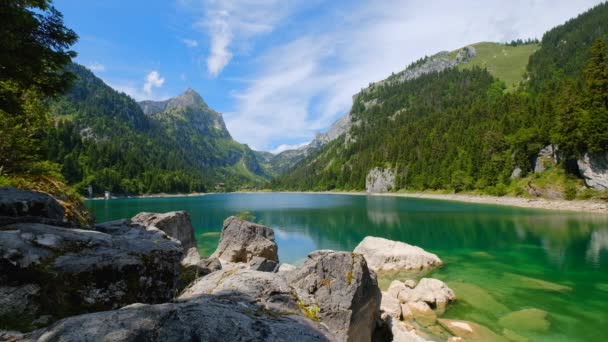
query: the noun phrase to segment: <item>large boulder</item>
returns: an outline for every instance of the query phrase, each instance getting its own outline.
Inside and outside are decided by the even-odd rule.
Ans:
[[[284,277],[276,273],[262,272],[246,269],[236,269],[232,270],[222,270],[198,279],[181,293],[178,299],[183,300],[192,299],[204,294],[234,296],[241,295],[245,295],[254,300],[267,310],[272,310],[286,314],[299,312],[297,304],[297,297],[294,296],[291,288]]]
[[[329,341],[334,339],[321,324],[311,321],[300,315],[280,315],[270,312],[255,304],[253,300],[245,296],[220,296],[202,295],[194,299],[179,302],[153,305],[135,304],[118,310],[87,314],[68,318],[60,321],[49,327],[26,334],[6,334],[13,341],[59,341],[63,342],[80,341],[111,341],[115,342],[146,341],[275,341]]]
[[[0,188],[0,226],[22,222],[29,222],[53,224],[64,224],[64,208],[54,198],[47,194],[34,191],[22,190],[14,188]]]
[[[329,251],[316,251],[309,255],[302,267],[285,274],[288,283],[293,287],[298,297],[298,303],[313,316],[329,327],[330,331],[336,335],[338,341],[370,341],[379,315],[381,295],[375,275],[368,267],[365,258],[359,254]]]
[[[197,245],[190,217],[188,213],[184,211],[172,211],[174,212],[160,213],[141,212],[131,219],[132,222],[140,224],[144,226],[153,226],[163,231],[168,235],[180,241],[184,250],[197,246]]]
[[[248,263],[256,256],[265,258],[269,260],[278,262],[278,248],[274,238],[274,232],[272,228],[246,221],[237,217],[231,216],[224,221],[219,244],[212,257],[216,257],[223,261],[233,263]]]
[[[557,164],[560,160],[560,156],[559,151],[557,146],[553,145],[547,145],[539,151],[538,155],[534,160],[534,173],[540,173],[546,170],[550,166]]]
[[[34,223],[21,223],[8,225],[0,228],[0,292],[12,294],[4,297],[3,307],[21,307],[21,310],[0,310],[0,326],[25,330],[29,330],[50,321],[67,316],[88,312],[113,309],[135,302],[158,303],[171,300],[175,294],[179,277],[182,249],[178,241],[172,239],[158,229],[150,229],[122,220],[96,226],[94,230],[72,229]]]
[[[442,261],[434,254],[427,252],[419,247],[400,242],[377,237],[368,236],[355,248],[354,253],[362,254],[365,258],[369,267],[376,272],[383,271],[418,271],[428,269],[442,265]]]
[[[580,174],[584,179],[587,186],[597,190],[603,190],[608,189],[608,152],[601,154],[591,154],[587,153],[581,158],[577,162]]]
[[[194,264],[198,263],[200,257],[198,251],[194,231],[189,214],[185,211],[172,211],[174,212],[160,213],[141,212],[131,219],[132,222],[140,224],[147,227],[155,227],[163,231],[168,235],[180,241],[184,249],[185,263],[188,264]]]

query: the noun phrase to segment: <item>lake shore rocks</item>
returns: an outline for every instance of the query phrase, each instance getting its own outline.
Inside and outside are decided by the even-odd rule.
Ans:
[[[274,238],[274,231],[270,228],[262,225],[249,222],[235,216],[231,216],[224,221],[220,239],[218,246],[212,256],[218,258],[223,261],[235,263],[249,263],[254,256],[262,257],[272,261],[278,262],[278,248]]]
[[[335,340],[323,325],[299,315],[279,315],[266,311],[245,295],[218,296],[210,295],[202,295],[190,300],[155,305],[135,304],[118,310],[87,314],[64,319],[51,326],[25,334],[12,333],[12,341],[62,341],[66,342],[77,341],[114,341],[118,342],[153,341],[281,341],[289,340],[298,341],[331,341]]]
[[[4,187],[0,189],[0,226],[24,222],[51,224],[62,226],[71,226],[74,225],[65,219],[65,211],[62,205],[51,196],[47,194],[39,192]]]
[[[434,254],[427,252],[419,247],[400,242],[377,237],[368,236],[355,248],[354,253],[362,254],[367,261],[369,267],[376,272],[391,271],[419,271],[436,267],[443,264],[441,260]]]
[[[27,313],[10,311],[0,317],[3,326],[15,326],[21,329],[32,329],[40,317],[45,317],[45,322],[71,315],[88,312],[113,309],[135,302],[160,303],[171,300],[177,287],[182,249],[178,242],[170,238],[160,230],[151,230],[124,220],[94,226],[91,230],[59,227],[36,223],[22,223],[6,225],[0,228],[0,288],[13,290],[13,304],[25,302],[32,311]]]
[[[338,341],[370,341],[375,328],[377,320],[380,316],[380,306],[381,294],[377,284],[376,276],[368,267],[365,258],[361,255],[353,253],[323,250],[311,253],[302,266],[285,274],[287,282],[294,288],[301,306],[313,311],[320,321],[328,326],[330,330],[336,335]]]

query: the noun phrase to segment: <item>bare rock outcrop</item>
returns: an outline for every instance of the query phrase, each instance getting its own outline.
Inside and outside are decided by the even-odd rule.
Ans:
[[[212,256],[226,262],[237,263],[248,263],[256,256],[265,258],[269,260],[278,262],[278,248],[274,238],[274,231],[269,227],[249,222],[237,217],[231,216],[224,221],[219,244]]]
[[[389,191],[395,187],[395,176],[394,172],[390,169],[384,169],[376,167],[371,170],[366,177],[366,191],[369,193],[383,193]]]
[[[354,253],[358,253],[364,255],[369,267],[376,272],[383,271],[418,271],[432,268],[442,265],[442,262],[437,255],[427,252],[419,247],[400,242],[377,237],[368,236],[355,248]]]
[[[0,229],[0,291],[12,293],[3,300],[11,299],[3,308],[25,306],[28,310],[9,310],[0,314],[0,325],[26,330],[66,316],[89,312],[112,309],[136,302],[158,303],[171,300],[177,288],[182,250],[178,242],[157,229],[150,229],[122,220],[96,226],[91,230],[58,227],[36,223],[22,223],[7,225]]]
[[[0,189],[0,226],[13,223],[26,222],[52,224],[65,226],[64,209],[59,202],[49,195],[44,193],[5,187]]]
[[[64,319],[51,326],[25,334],[13,333],[7,336],[16,342],[24,341],[60,341],[64,342],[89,341],[113,341],[117,342],[154,341],[270,341],[330,341],[334,338],[322,325],[299,315],[279,315],[266,311],[247,296],[224,296],[202,295],[189,300],[156,305],[134,304],[118,310],[87,314]]]
[[[581,175],[584,179],[587,186],[597,190],[603,190],[608,189],[608,152],[602,154],[593,154],[585,153],[582,158],[577,160],[577,164]]]

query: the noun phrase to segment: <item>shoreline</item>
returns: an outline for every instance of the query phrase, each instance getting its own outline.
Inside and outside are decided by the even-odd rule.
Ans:
[[[602,214],[608,214],[608,202],[604,202],[585,200],[553,200],[541,198],[530,198],[506,196],[501,197],[486,195],[458,194],[411,193],[367,193],[362,191],[358,192],[336,191],[315,192],[297,191],[278,191],[274,192],[258,191],[238,191],[231,193],[240,194],[257,194],[270,193],[303,194],[316,194],[370,196],[379,196],[428,199],[471,203],[518,207],[519,208],[540,209],[558,211],[578,212]],[[183,197],[190,197],[203,196],[215,194],[227,194],[211,192],[211,193],[169,194],[153,194],[123,197],[113,197],[110,199],[129,198],[160,198]],[[103,196],[88,200],[104,200]]]

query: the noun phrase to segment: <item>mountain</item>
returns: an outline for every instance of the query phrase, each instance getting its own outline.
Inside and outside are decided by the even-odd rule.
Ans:
[[[327,139],[319,140],[316,148],[308,145],[297,164],[273,181],[273,188],[299,190],[351,190],[378,189],[382,191],[404,189],[416,190],[441,189],[460,191],[477,191],[498,195],[507,194],[573,198],[588,195],[583,185],[592,186],[586,177],[597,177],[593,172],[608,172],[600,168],[608,150],[608,90],[600,84],[608,84],[608,51],[602,40],[608,38],[608,4],[604,3],[544,35],[540,44],[534,40],[513,42],[508,44],[478,43],[453,52],[442,52],[415,62],[402,71],[372,84],[354,96],[352,109],[337,127],[347,127]]]
[[[120,194],[208,191],[214,190],[217,183],[224,183],[227,189],[259,187],[266,182],[266,172],[258,162],[252,150],[232,139],[220,114],[209,107],[200,95],[190,88],[177,97],[162,101],[144,101],[139,104],[125,94],[115,91],[83,66],[73,64],[67,69],[78,77],[71,89],[62,97],[51,104],[51,115],[55,124],[47,139],[48,157],[61,165],[63,175],[80,190],[91,185],[96,195],[106,190]]]
[[[371,92],[378,87],[398,84],[415,79],[423,75],[442,71],[450,68],[457,67],[462,70],[471,69],[477,67],[485,68],[490,73],[497,78],[504,81],[510,91],[514,89],[522,79],[525,72],[528,58],[539,47],[534,40],[526,44],[510,45],[487,42],[473,44],[451,52],[443,51],[432,56],[423,58],[397,73],[392,75],[386,79],[371,84],[353,97],[353,104],[359,95]],[[352,117],[350,112],[340,118],[331,125],[327,132],[318,134],[309,144],[298,149],[284,151],[276,155],[269,163],[269,168],[278,174],[284,173],[313,152],[330,142],[349,132],[352,125]],[[372,101],[363,105],[372,106],[376,104]]]

